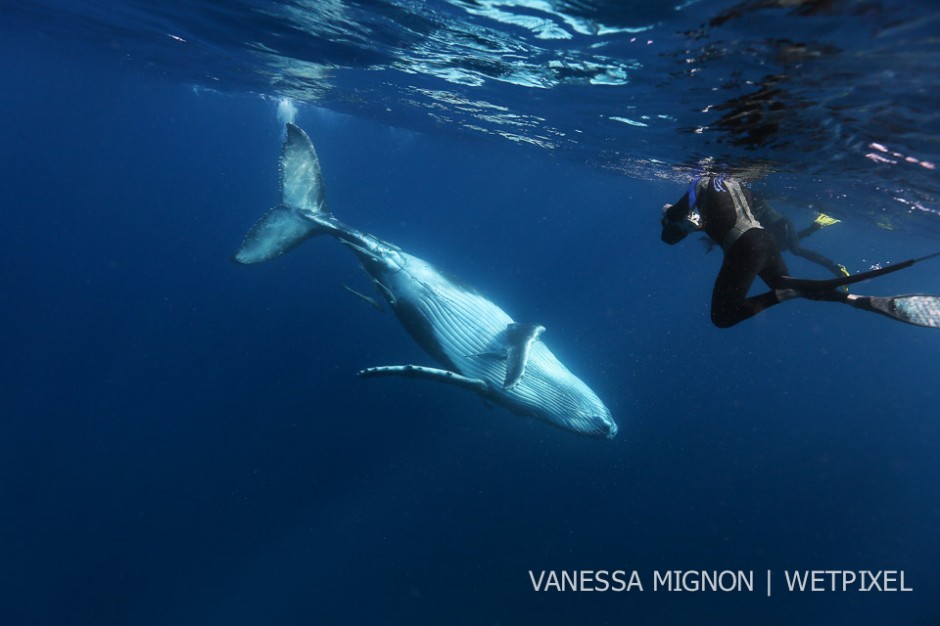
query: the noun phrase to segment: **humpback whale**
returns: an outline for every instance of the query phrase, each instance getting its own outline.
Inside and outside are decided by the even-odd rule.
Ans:
[[[359,231],[337,220],[327,206],[320,164],[313,143],[302,129],[288,122],[280,157],[281,202],[262,216],[248,232],[233,260],[244,265],[269,261],[317,235],[331,235],[353,252],[376,288],[413,339],[443,367],[400,365],[370,367],[357,373],[363,378],[393,376],[424,379],[448,383],[474,392],[492,403],[519,415],[534,417],[557,427],[583,435],[602,438],[614,438],[618,428],[606,406],[584,382],[569,371],[540,339],[545,329],[542,325],[517,323],[498,306],[473,289],[445,277],[429,263],[371,235]]]

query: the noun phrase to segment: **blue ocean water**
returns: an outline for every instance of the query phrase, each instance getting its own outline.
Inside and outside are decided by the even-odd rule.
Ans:
[[[822,210],[842,221],[805,241],[856,272],[940,250],[938,108],[940,13],[932,2],[625,2],[470,0],[335,2],[1,2],[0,184],[5,226],[0,232],[0,538],[0,620],[10,624],[934,624],[940,621],[938,334],[830,303],[790,301],[728,331],[712,327],[707,306],[721,257],[692,239],[674,248],[659,242],[659,207],[678,198],[704,160],[737,170],[801,227]],[[228,260],[253,222],[278,199],[279,107],[286,96],[318,148],[331,207],[342,220],[401,246],[481,290],[517,319],[546,325],[545,342],[606,401],[621,429],[613,441],[589,440],[509,413],[459,389],[413,380],[359,380],[354,372],[372,365],[431,362],[388,313],[381,315],[341,287],[370,290],[353,257],[334,241],[316,240],[268,264],[243,268]],[[784,570],[903,570],[912,592],[785,592]],[[529,570],[638,570],[643,592],[535,592]],[[758,589],[749,593],[652,591],[653,570],[754,570]],[[935,260],[857,287],[859,293],[940,293]],[[794,274],[824,279],[821,268],[788,255]]]

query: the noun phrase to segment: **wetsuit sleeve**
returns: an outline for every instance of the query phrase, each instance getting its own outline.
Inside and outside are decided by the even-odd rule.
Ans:
[[[688,233],[676,226],[688,217],[690,213],[689,200],[688,192],[673,205],[666,210],[663,215],[662,222],[663,229],[661,235],[662,241],[669,244],[673,244],[677,243],[686,237]]]

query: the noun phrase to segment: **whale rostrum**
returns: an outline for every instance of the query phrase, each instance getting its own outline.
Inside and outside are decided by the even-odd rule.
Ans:
[[[448,383],[474,392],[516,414],[530,416],[569,431],[594,437],[613,438],[618,428],[606,406],[590,388],[562,364],[540,338],[545,329],[542,325],[516,323],[505,311],[473,289],[447,278],[429,263],[371,235],[356,230],[334,217],[327,205],[319,159],[306,132],[289,123],[280,158],[281,203],[268,211],[249,231],[233,259],[239,263],[252,264],[271,260],[317,235],[331,235],[347,246],[357,257],[379,293],[414,340],[444,368],[415,365],[374,366],[358,372],[362,378],[393,376],[424,379]],[[370,304],[374,300],[350,289]]]

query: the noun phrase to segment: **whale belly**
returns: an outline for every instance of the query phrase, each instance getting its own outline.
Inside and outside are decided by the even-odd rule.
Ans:
[[[389,297],[389,301],[399,320],[421,347],[439,361],[461,374],[501,386],[506,367],[499,355],[504,349],[506,327],[514,322],[505,311],[475,291],[445,277],[427,262],[406,253],[400,253],[402,263],[396,267],[394,272],[382,272],[382,276],[372,276],[383,285]]]

